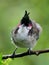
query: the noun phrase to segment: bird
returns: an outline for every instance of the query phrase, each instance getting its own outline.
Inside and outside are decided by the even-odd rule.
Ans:
[[[29,52],[34,48],[39,38],[42,31],[42,26],[41,28],[40,24],[38,24],[35,20],[31,20],[29,16],[30,12],[29,14],[25,9],[25,13],[18,25],[13,28],[11,32],[11,38],[13,42],[13,43],[16,47],[17,48],[27,48]],[[16,48],[15,51],[14,50],[13,55],[15,54]]]

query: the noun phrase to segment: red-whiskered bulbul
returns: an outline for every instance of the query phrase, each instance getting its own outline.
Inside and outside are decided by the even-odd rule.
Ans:
[[[35,46],[37,41],[38,41],[40,34],[42,30],[41,26],[33,20],[32,21],[29,17],[29,12],[28,14],[26,10],[25,12],[25,15],[24,16],[21,20],[18,26],[17,26],[12,30],[11,34],[12,40],[14,43],[16,47],[27,48],[29,49],[29,51]]]

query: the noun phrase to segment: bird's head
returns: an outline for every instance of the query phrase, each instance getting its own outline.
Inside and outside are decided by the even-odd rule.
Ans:
[[[23,25],[27,27],[28,27],[32,25],[31,19],[30,21],[29,14],[31,14],[26,12],[28,11],[25,11],[25,15],[24,16],[21,20],[21,25]]]
[[[29,17],[29,13],[30,14],[29,12],[28,14],[26,10],[25,13],[21,20],[20,25],[21,26],[22,24],[25,28],[26,27],[32,26],[32,23]]]

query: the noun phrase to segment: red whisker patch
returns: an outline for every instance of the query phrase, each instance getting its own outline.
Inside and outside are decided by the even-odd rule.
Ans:
[[[29,24],[29,27],[32,27],[32,24]]]

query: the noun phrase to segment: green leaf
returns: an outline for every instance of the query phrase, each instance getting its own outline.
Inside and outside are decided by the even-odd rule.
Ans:
[[[6,60],[4,60],[2,61],[3,65],[9,65],[9,63],[13,60],[9,58]]]

